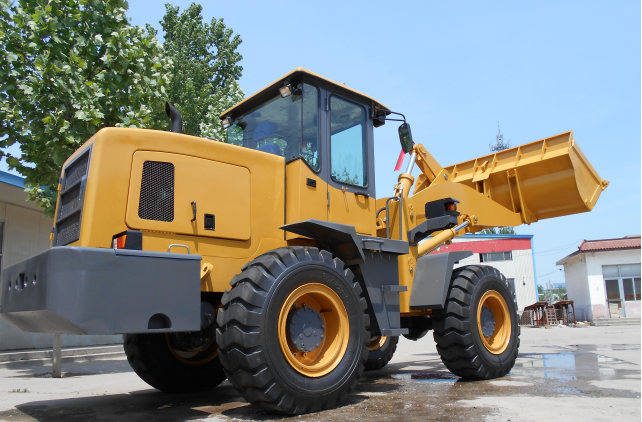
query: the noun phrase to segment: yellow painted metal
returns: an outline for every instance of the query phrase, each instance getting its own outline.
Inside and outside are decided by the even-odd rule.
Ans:
[[[368,347],[369,351],[376,351],[380,349],[381,349],[387,340],[388,336],[377,336],[373,338],[372,338],[367,347]]]
[[[250,220],[251,216],[250,195],[250,174],[248,168],[185,155],[146,151],[136,151],[133,158],[127,206],[126,221],[127,226],[136,230],[151,230],[206,237],[213,237],[240,240],[250,240]],[[143,171],[143,166],[146,161],[172,163],[174,167],[174,220],[168,222],[140,218],[138,213],[141,194],[141,182]],[[215,230],[205,230],[203,218],[206,213],[215,215]],[[192,202],[196,202],[196,215],[194,219]]]
[[[346,351],[349,339],[349,322],[347,312],[339,295],[328,286],[318,283],[306,283],[293,291],[284,302],[279,313],[278,328],[279,343],[283,354],[290,365],[298,372],[306,376],[314,378],[320,377],[329,373],[341,362]],[[325,326],[324,337],[319,347],[312,352],[304,353],[297,349],[290,339],[289,320],[288,316],[302,306],[310,307],[320,313]]]
[[[357,233],[368,235],[374,235],[375,231],[375,199],[371,197],[357,196],[350,190],[346,188],[338,189],[332,186],[328,185],[329,202],[328,211],[328,220],[332,222],[354,226]]]
[[[590,211],[594,207],[601,192],[608,186],[608,182],[601,178],[588,161],[574,140],[572,131],[444,168],[452,181],[457,184],[465,185],[507,209],[521,215],[521,223],[529,224],[539,220]],[[512,220],[496,225],[511,226],[516,225]],[[475,214],[481,219],[481,213],[474,209]]]
[[[303,160],[299,159],[288,163],[286,166],[286,199],[285,218],[286,224],[312,219],[327,221],[328,217],[327,196],[327,183],[321,179],[319,175],[315,173],[307,166]],[[301,237],[291,233],[286,233],[286,239],[291,239]],[[315,186],[308,185],[308,179],[314,181]]]
[[[498,355],[504,352],[510,343],[512,330],[511,316],[506,302],[501,294],[494,290],[489,290],[483,294],[479,302],[476,313],[477,317],[477,323],[479,335],[486,349],[492,353]],[[493,314],[495,321],[495,328],[493,333],[489,337],[485,337],[482,332],[481,319],[481,312],[484,307],[488,307]]]
[[[469,226],[455,234],[452,229],[438,232],[417,246],[411,246],[409,256],[399,256],[399,284],[408,287],[408,291],[400,293],[400,309],[403,315],[410,315],[409,302],[416,260],[441,244],[466,233],[474,233],[487,228],[528,224],[543,219],[589,211],[593,208],[600,194],[609,185],[594,170],[573,139],[572,131],[563,134],[448,167],[442,168],[420,143],[415,146],[416,164],[423,171],[416,180],[413,194],[409,195],[410,185],[414,180],[410,174],[401,173],[393,194],[403,196],[403,206],[399,214],[399,201],[390,202],[390,221],[384,221],[382,212],[376,221],[377,236],[385,237],[387,227],[391,238],[398,239],[400,219],[403,227],[401,240],[407,240],[407,231],[426,221],[424,207],[427,202],[449,197],[460,201],[457,207],[460,214],[458,224],[468,220]],[[386,197],[376,200],[376,209],[385,206]]]
[[[175,243],[187,245],[192,253],[203,255],[203,263],[210,263],[215,269],[202,279],[202,291],[222,292],[229,287],[229,282],[249,260],[270,250],[287,245],[280,227],[284,222],[285,194],[284,159],[278,156],[236,146],[181,134],[140,129],[106,128],[98,132],[66,161],[65,165],[91,147],[92,153],[87,182],[81,226],[80,239],[69,245],[110,248],[113,235],[132,228],[126,224],[127,205],[132,174],[133,158],[137,151],[146,151],[166,154],[175,154],[223,163],[248,170],[250,175],[250,216],[248,224],[251,235],[248,240],[239,240],[182,234],[169,231],[160,225],[143,230],[143,249],[149,251],[166,252],[169,245]],[[208,173],[199,175],[200,179],[196,181],[197,209],[198,214],[206,212],[198,205],[212,195],[217,195],[207,190],[209,177]],[[241,199],[233,195],[220,203],[234,209]],[[224,223],[217,218],[217,226]],[[179,248],[172,252],[183,253]]]

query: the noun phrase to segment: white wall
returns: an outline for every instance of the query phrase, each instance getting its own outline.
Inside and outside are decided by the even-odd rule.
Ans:
[[[610,317],[606,296],[605,284],[602,271],[602,265],[616,265],[641,263],[640,249],[635,250],[625,250],[619,251],[597,252],[584,254],[586,258],[586,264],[588,279],[588,284],[591,298],[592,318],[606,318]],[[630,315],[627,313],[626,317],[633,317],[636,306],[632,303]],[[639,303],[637,306],[637,313],[639,318]]]
[[[587,281],[588,277],[587,273],[585,256],[583,254],[572,257],[564,265],[565,280],[568,300],[573,300],[576,313],[577,320],[589,320],[593,318],[589,285]]]

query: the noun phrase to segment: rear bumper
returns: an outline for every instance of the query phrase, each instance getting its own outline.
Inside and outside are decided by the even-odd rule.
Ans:
[[[0,314],[24,331],[44,333],[88,334],[111,334],[190,331],[200,330],[200,255],[149,252],[134,250],[121,250],[64,246],[54,248],[3,270],[0,279]]]

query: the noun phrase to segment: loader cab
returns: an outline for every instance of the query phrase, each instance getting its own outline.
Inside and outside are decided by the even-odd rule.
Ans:
[[[359,233],[374,235],[375,190],[374,169],[374,128],[383,125],[384,121],[377,119],[377,115],[384,115],[389,109],[370,97],[308,71],[298,68],[220,115],[223,127],[227,129],[227,143],[254,149],[284,157],[286,165],[286,223],[293,223],[311,218],[353,225]]]

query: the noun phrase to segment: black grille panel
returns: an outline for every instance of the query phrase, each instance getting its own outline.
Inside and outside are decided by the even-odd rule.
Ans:
[[[79,213],[75,215],[70,217],[61,223],[57,224],[57,228],[56,245],[59,246],[64,245],[70,243],[79,239],[80,229],[80,219],[81,215]]]
[[[80,179],[87,173],[87,169],[89,157],[89,153],[85,153],[83,156],[78,159],[65,170],[65,176],[64,185],[62,188],[63,190],[70,186],[74,183]]]
[[[81,185],[78,185],[72,189],[61,196],[60,201],[58,218],[60,219],[80,209],[82,205],[80,196],[81,192]]]
[[[85,188],[90,157],[91,149],[87,149],[84,153],[68,166],[64,170],[62,184],[59,199],[58,210],[54,234],[55,232],[53,246],[63,246],[73,242],[80,238],[80,229]]]
[[[174,220],[174,179],[175,169],[173,164],[168,162],[144,161],[143,168],[138,215],[142,219],[170,222]]]

